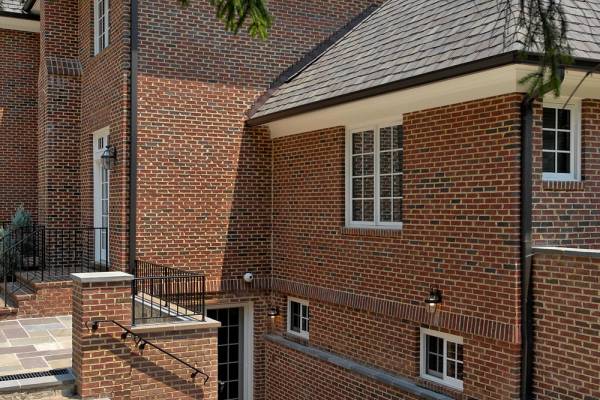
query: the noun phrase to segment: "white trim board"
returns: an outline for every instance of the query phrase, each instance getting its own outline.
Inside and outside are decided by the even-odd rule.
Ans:
[[[0,29],[13,30],[38,33],[40,32],[40,20],[35,20],[20,18],[15,18],[4,16],[0,16]]]
[[[520,64],[509,65],[415,87],[358,100],[277,120],[266,124],[270,129],[271,137],[275,138],[339,126],[357,126],[374,123],[383,120],[396,120],[406,113],[511,93],[528,91],[526,86],[519,84],[519,79],[536,70],[537,66]],[[574,96],[580,98],[600,98],[600,73],[588,77]],[[564,94],[571,94],[586,73],[581,71],[568,70],[562,88]]]

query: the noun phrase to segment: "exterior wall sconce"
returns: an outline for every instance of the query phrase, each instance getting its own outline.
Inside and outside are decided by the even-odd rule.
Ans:
[[[110,145],[107,145],[104,151],[101,156],[101,162],[102,166],[104,169],[109,171],[113,169],[116,163],[117,156],[117,152],[115,147]]]
[[[272,307],[267,311],[267,315],[272,319],[279,315],[279,308],[275,306],[273,307]]]
[[[435,287],[432,286],[430,289],[430,293],[429,294],[425,300],[425,303],[428,307],[428,311],[432,313],[434,313],[438,307],[442,302],[442,295],[440,290]]]

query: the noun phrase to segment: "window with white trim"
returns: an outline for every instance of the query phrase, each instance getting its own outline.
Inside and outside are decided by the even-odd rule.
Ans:
[[[403,192],[402,188],[403,174],[403,128],[401,124],[389,124],[356,130],[348,130],[346,137],[346,226],[377,226],[402,228],[402,210]]]
[[[552,181],[574,181],[579,179],[579,145],[580,141],[579,132],[579,114],[576,106],[568,106],[564,108],[562,105],[554,105],[545,103],[543,109],[543,122],[542,159],[543,180]]]
[[[421,331],[421,377],[459,390],[463,390],[463,339],[457,336],[422,328]]]
[[[288,333],[308,339],[309,333],[309,319],[310,321],[309,305],[308,301],[292,298],[288,298],[288,320],[287,327]]]
[[[110,11],[109,0],[94,0],[94,56],[109,46],[109,12]]]

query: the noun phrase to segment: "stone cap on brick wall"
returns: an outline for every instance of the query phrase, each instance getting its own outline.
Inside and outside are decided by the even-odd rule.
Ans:
[[[83,283],[92,283],[115,282],[127,282],[133,280],[134,276],[130,274],[122,272],[114,271],[109,272],[103,272],[81,273],[72,273],[71,278],[75,281]]]
[[[533,247],[534,252],[538,254],[550,254],[583,257],[600,258],[600,250],[590,249],[569,248],[565,247],[552,247],[540,246],[538,247]]]

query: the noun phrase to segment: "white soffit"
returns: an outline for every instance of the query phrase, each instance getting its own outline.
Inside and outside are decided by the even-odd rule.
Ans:
[[[350,102],[273,121],[266,124],[270,129],[271,137],[275,138],[337,126],[358,126],[372,121],[397,119],[406,113],[489,97],[516,92],[526,92],[527,88],[519,84],[519,79],[536,70],[536,65],[511,64],[509,65],[415,87]],[[589,76],[576,93],[576,98],[600,98],[600,74]],[[586,73],[579,71],[568,71],[563,84],[562,96],[569,96]]]
[[[36,20],[27,19],[23,18],[15,18],[4,16],[0,16],[0,29],[13,30],[40,33],[40,22]]]

